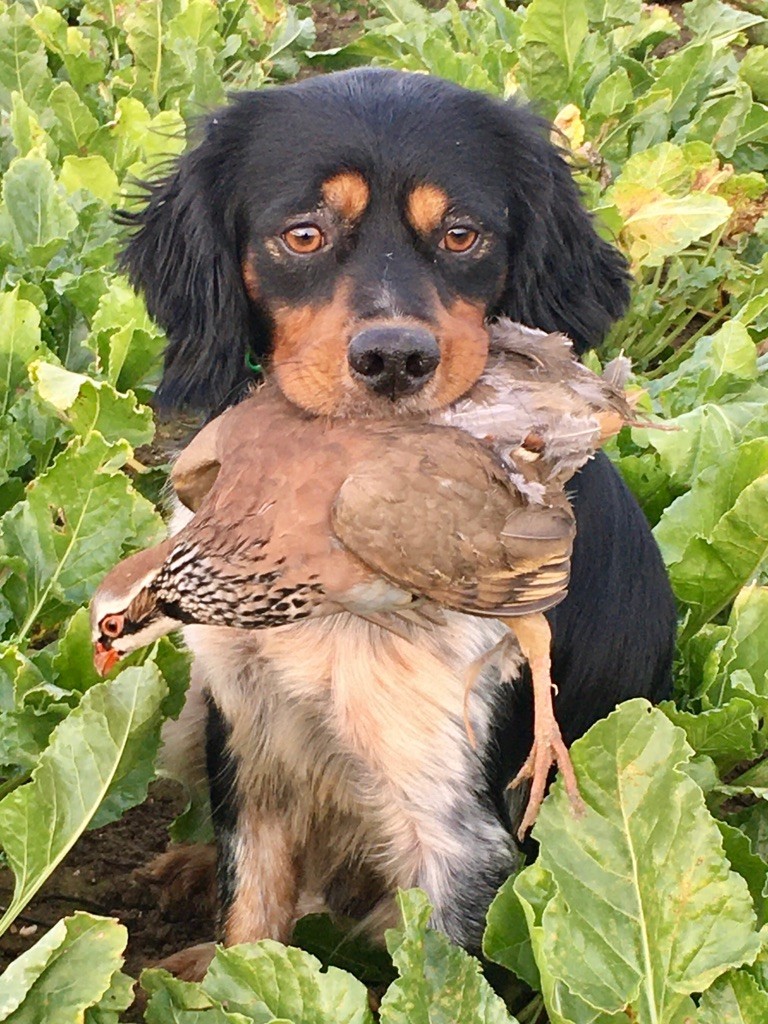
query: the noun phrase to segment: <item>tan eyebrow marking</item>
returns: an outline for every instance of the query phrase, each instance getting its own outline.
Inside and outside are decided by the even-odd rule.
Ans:
[[[450,203],[448,195],[438,186],[431,184],[420,184],[413,189],[407,199],[406,208],[407,217],[414,229],[422,235],[428,235],[440,226],[448,210]]]
[[[354,171],[338,172],[323,183],[321,190],[323,198],[327,205],[345,221],[353,222],[359,219],[367,208],[370,197],[370,188],[360,173]]]

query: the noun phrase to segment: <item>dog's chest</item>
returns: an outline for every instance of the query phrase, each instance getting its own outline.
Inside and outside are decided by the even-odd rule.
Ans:
[[[505,630],[499,622],[450,614],[446,626],[420,630],[412,626],[409,640],[351,615],[339,615],[291,627],[254,633],[210,627],[189,627],[184,633],[215,699],[232,729],[231,745],[240,760],[240,769],[266,797],[289,789],[313,815],[330,806],[366,817],[395,802],[418,800],[451,804],[475,782],[481,768],[478,754],[469,744],[463,717],[468,666],[494,646]],[[469,700],[470,714],[480,752],[488,734],[488,721],[498,681],[482,678]]]

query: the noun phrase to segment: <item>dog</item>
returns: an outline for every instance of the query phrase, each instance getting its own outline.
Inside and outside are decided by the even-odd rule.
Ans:
[[[269,374],[291,402],[315,416],[379,417],[431,410],[449,404],[470,388],[486,365],[489,321],[500,314],[533,328],[567,333],[579,352],[599,343],[629,302],[626,260],[597,231],[548,126],[525,106],[497,100],[433,77],[379,69],[357,69],[235,96],[206,120],[201,141],[162,178],[148,184],[144,206],[121,217],[132,230],[121,263],[169,338],[157,404],[163,411],[189,407],[215,412],[238,400],[255,376]],[[510,684],[488,667],[472,698],[477,750],[467,745],[461,710],[465,668],[500,639],[499,624],[449,612],[445,625],[399,637],[348,616],[251,634],[193,626],[184,635],[195,657],[194,686],[207,694],[207,760],[217,844],[222,929],[227,944],[269,937],[287,941],[300,913],[323,908],[363,920],[375,932],[392,923],[396,887],[422,886],[433,902],[433,924],[466,948],[479,951],[487,906],[521,856],[511,837],[519,810],[505,789],[531,748],[532,707],[526,665]],[[600,454],[573,479],[571,494],[578,525],[569,597],[550,613],[557,715],[568,743],[629,696],[659,700],[669,694],[675,623],[674,605],[662,561],[641,511],[607,458]]]

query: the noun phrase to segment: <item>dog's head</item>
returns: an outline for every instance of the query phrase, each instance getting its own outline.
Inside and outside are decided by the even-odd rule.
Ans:
[[[170,176],[150,185],[146,207],[122,218],[136,228],[123,256],[124,265],[170,339],[159,403],[167,408],[186,404],[211,409],[231,401],[251,374],[247,362],[266,361],[288,398],[316,414],[375,414],[395,408],[413,412],[444,406],[469,389],[484,368],[487,348],[486,318],[501,313],[530,326],[566,332],[581,350],[599,341],[628,302],[625,260],[596,234],[567,166],[548,138],[547,126],[527,110],[428,76],[368,69],[312,78],[294,85],[242,94],[208,119],[201,144],[181,158]]]

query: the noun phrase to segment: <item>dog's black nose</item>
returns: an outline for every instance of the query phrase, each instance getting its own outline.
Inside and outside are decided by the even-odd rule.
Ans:
[[[348,361],[353,374],[375,392],[395,399],[418,391],[431,379],[440,361],[440,350],[437,340],[428,330],[417,327],[374,326],[361,330],[351,341],[348,350]]]

